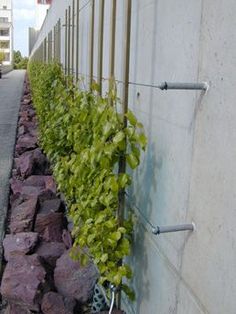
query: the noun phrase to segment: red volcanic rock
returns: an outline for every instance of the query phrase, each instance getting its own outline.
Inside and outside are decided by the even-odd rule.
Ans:
[[[12,178],[10,181],[11,189],[13,194],[19,193],[21,194],[34,196],[38,196],[44,192],[48,190],[49,190],[54,193],[56,192],[56,185],[54,180],[52,176],[47,176],[33,175],[29,177],[24,181],[18,180],[20,179]]]
[[[41,308],[43,313],[46,314],[72,314],[74,313],[74,309],[76,305],[76,301],[74,299],[70,298],[66,300],[59,294],[55,292],[48,292],[48,293],[44,295],[42,302]]]
[[[25,126],[23,125],[19,127],[18,130],[18,137],[19,137],[25,134],[27,130]]]
[[[27,231],[32,231],[33,229],[35,218],[37,212],[38,206],[38,202],[37,197],[33,197],[17,206],[12,210],[10,221],[10,227],[11,233],[15,233]]]
[[[40,287],[44,284],[45,280],[46,273],[41,263],[37,254],[29,255],[25,255],[21,253],[12,253],[7,264],[3,275],[1,287],[1,295],[5,298],[11,303],[17,304],[23,307],[26,307],[31,310],[38,311],[41,297]]]
[[[4,313],[7,314],[31,314],[32,312],[26,308],[24,307],[18,306],[20,305],[15,304],[11,303],[13,304],[9,304],[7,308]]]
[[[62,240],[64,243],[67,249],[73,248],[72,247],[72,238],[70,232],[68,230],[64,229],[62,233]]]
[[[41,175],[49,175],[51,174],[50,165],[48,160],[46,156],[42,153],[41,149],[37,148],[39,149],[34,150],[34,174]]]
[[[36,127],[35,123],[31,121],[25,120],[22,118],[20,118],[18,123],[19,125],[19,127],[24,126],[26,130],[26,132],[29,132],[30,134],[30,130],[35,129],[36,129]]]
[[[55,198],[53,199],[47,199],[44,201],[42,203],[39,210],[39,213],[44,213],[57,212],[61,212],[63,210],[63,206],[61,200],[59,198]]]
[[[30,121],[29,115],[28,114],[28,110],[21,110],[19,113],[19,115],[23,120]]]
[[[29,232],[26,233],[24,232],[20,233],[18,233],[14,235],[10,234],[11,235],[6,235],[5,239],[3,240],[4,254],[5,260],[8,261],[11,253],[14,252],[21,252],[25,254],[26,254],[32,251],[32,250],[35,246],[38,240],[38,235],[37,233]]]
[[[27,177],[31,175],[41,175],[49,173],[49,165],[48,161],[46,157],[39,148],[35,149],[35,150],[27,152],[24,153],[17,158],[15,158],[15,162],[17,173],[23,178]]]
[[[56,263],[56,260],[64,253],[66,249],[64,243],[60,242],[42,242],[37,249],[36,252],[43,260],[53,267],[55,267]]]
[[[66,297],[72,297],[81,303],[86,303],[91,297],[93,293],[94,286],[98,278],[98,273],[96,268],[91,261],[85,266],[81,266],[79,261],[73,261],[69,255],[69,251],[67,251],[56,261],[56,267],[54,271],[54,280],[57,291],[62,295]]]
[[[19,114],[24,111],[26,111],[31,108],[33,107],[29,104],[25,103],[21,103]]]
[[[12,210],[24,202],[36,197],[33,196],[20,194],[18,191],[18,193],[12,194],[10,197],[10,205]]]
[[[52,176],[34,175],[33,175],[29,177],[24,181],[24,186],[42,187],[42,190],[50,190],[55,193],[56,193],[56,185],[54,180]]]
[[[23,154],[20,157],[15,159],[16,169],[18,174],[23,178],[24,178],[32,174],[33,173],[34,159],[33,155],[30,151],[30,153],[27,152]]]
[[[32,102],[31,97],[29,94],[25,96],[24,97],[21,102],[21,107],[25,105],[30,105]]]
[[[19,111],[19,116],[22,120],[23,121],[32,121],[32,119],[35,115],[36,114],[34,109],[30,106],[26,105],[23,105],[21,108],[20,113]]]
[[[50,212],[52,213],[43,214],[45,213],[39,213],[36,218],[35,224],[34,231],[39,233],[40,236],[44,241],[49,242],[61,242],[62,240],[63,220],[63,213],[56,213]]]
[[[21,192],[23,183],[21,180],[15,178],[11,178],[13,179],[10,179],[10,184],[12,192],[13,195]]]
[[[16,155],[18,155],[18,156],[25,152],[36,148],[37,146],[37,138],[33,136],[27,135],[23,135],[18,138],[17,143],[15,149]]]
[[[55,193],[54,193],[50,190],[44,190],[44,191],[40,193],[38,197],[40,205],[41,208],[43,204],[46,200],[50,200],[58,198],[57,197]]]

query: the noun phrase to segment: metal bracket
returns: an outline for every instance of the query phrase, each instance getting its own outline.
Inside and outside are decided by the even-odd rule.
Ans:
[[[194,231],[196,228],[194,223],[190,223],[192,224],[175,225],[171,226],[159,226],[153,227],[152,232],[154,235],[158,235],[162,233],[178,232],[181,231]]]
[[[174,83],[170,82],[163,82],[157,87],[162,90],[167,90],[171,89],[176,90],[202,90],[206,91],[209,89],[209,85],[207,82],[193,83],[184,83],[178,82]]]

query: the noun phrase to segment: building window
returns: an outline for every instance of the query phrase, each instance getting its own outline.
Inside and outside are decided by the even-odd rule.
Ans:
[[[7,8],[6,4],[5,6],[4,4],[3,9],[6,10]]]
[[[10,45],[10,42],[8,41],[0,41],[0,48],[3,49],[9,49]]]
[[[0,36],[9,36],[9,29],[0,29]]]
[[[9,21],[8,18],[9,17],[0,17],[0,23],[7,23]]]

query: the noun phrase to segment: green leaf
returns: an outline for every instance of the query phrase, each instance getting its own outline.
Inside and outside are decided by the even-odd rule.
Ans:
[[[128,185],[130,184],[130,179],[129,175],[125,173],[120,173],[122,174],[119,174],[118,182],[120,187],[123,188],[124,188]]]
[[[127,118],[131,125],[136,126],[137,122],[137,120],[132,111],[129,110],[127,114],[126,115]]]
[[[118,273],[113,277],[113,281],[116,286],[119,286],[121,282],[122,278],[122,277],[120,273]]]
[[[143,150],[146,148],[147,144],[147,139],[144,133],[141,133],[138,137],[138,141],[140,145]]]
[[[106,122],[103,128],[103,132],[104,136],[108,136],[109,135],[112,128],[112,123],[108,122]]]
[[[128,231],[123,227],[119,227],[118,230],[120,233],[124,234]]]
[[[108,254],[106,253],[101,256],[101,260],[104,264],[108,259]]]
[[[124,291],[131,301],[135,301],[135,294],[133,290],[129,288],[129,286],[125,284],[122,284],[121,289]]]
[[[123,131],[119,131],[114,137],[113,139],[113,143],[117,144],[121,142],[125,137],[125,135]]]
[[[127,161],[129,165],[132,169],[134,169],[139,165],[139,161],[137,157],[132,153],[126,156],[127,160]]]
[[[111,238],[116,241],[119,241],[121,237],[121,232],[119,231],[112,233],[110,237]]]
[[[82,254],[80,258],[81,267],[82,266],[86,266],[88,263],[89,259],[87,255],[83,254]]]
[[[90,234],[87,238],[87,244],[90,245],[94,240],[96,236],[94,235],[96,234]]]

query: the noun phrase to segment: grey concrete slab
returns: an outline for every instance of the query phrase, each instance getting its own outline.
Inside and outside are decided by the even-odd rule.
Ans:
[[[25,74],[25,70],[16,70],[4,75],[2,79],[0,79],[0,258],[2,261],[2,242],[4,235],[4,227],[7,211],[8,205],[9,183],[9,178],[11,170],[12,164],[15,140],[16,135],[16,131],[20,102],[23,90],[23,83]]]

